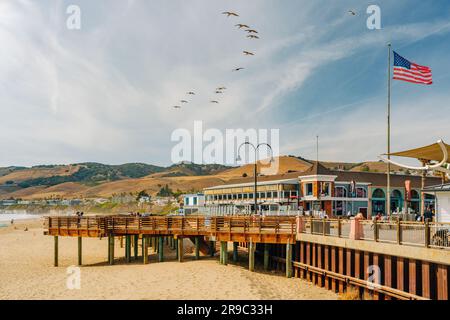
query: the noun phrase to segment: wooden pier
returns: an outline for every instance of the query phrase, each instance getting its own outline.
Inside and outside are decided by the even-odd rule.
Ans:
[[[351,288],[357,288],[362,296],[374,299],[430,299],[449,300],[449,286],[450,245],[441,235],[449,226],[440,224],[391,222],[387,223],[358,222],[361,230],[358,239],[351,235],[350,220],[320,219],[286,216],[263,217],[247,216],[207,217],[151,216],[145,217],[123,216],[94,216],[90,217],[45,217],[44,235],[54,236],[54,266],[58,265],[58,236],[78,238],[78,264],[82,265],[82,237],[108,238],[108,263],[114,264],[115,238],[125,239],[125,256],[127,263],[138,258],[138,246],[141,239],[142,259],[144,264],[148,263],[148,248],[152,247],[157,254],[159,263],[164,261],[164,247],[175,250],[178,261],[183,262],[183,238],[191,239],[195,247],[195,259],[199,259],[201,254],[214,256],[218,245],[221,265],[229,264],[228,242],[232,242],[232,262],[238,261],[238,246],[247,249],[249,271],[259,270],[256,261],[261,261],[261,269],[268,270],[272,268],[284,271],[287,277],[299,277],[338,293],[342,293]]]

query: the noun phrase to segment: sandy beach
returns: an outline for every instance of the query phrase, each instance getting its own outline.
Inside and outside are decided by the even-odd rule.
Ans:
[[[230,264],[226,266],[219,265],[218,258],[203,257],[195,262],[192,253],[187,252],[183,263],[175,262],[175,253],[168,248],[165,248],[166,262],[158,263],[152,249],[149,250],[150,256],[149,265],[143,265],[141,259],[127,264],[123,260],[124,248],[120,248],[120,243],[116,240],[116,265],[112,266],[107,265],[107,239],[83,239],[83,265],[81,269],[81,289],[67,289],[67,267],[77,264],[77,238],[59,238],[59,267],[53,267],[53,237],[43,236],[42,221],[38,219],[17,222],[12,226],[0,229],[0,299],[175,299],[217,299],[221,300],[238,299],[287,299],[291,300],[326,299],[338,299],[336,294],[296,278],[288,279],[278,272],[264,272],[257,268],[257,273],[246,270],[245,252],[241,252],[241,263],[237,265]],[[186,241],[186,250],[190,251]]]

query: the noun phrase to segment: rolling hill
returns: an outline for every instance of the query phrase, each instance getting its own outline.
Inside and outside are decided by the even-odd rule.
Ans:
[[[214,185],[224,184],[228,181],[248,176],[253,176],[254,164],[248,164],[238,167],[229,167],[215,164],[201,165],[185,162],[166,167],[157,166],[140,163],[134,163],[119,165],[108,165],[97,163],[84,163],[68,165],[36,166],[30,168],[16,167],[0,168],[0,199],[13,198],[19,199],[78,198],[109,197],[120,194],[129,193],[136,193],[143,190],[154,196],[164,186],[169,186],[173,191],[186,192],[195,192]],[[312,161],[300,157],[290,156],[282,156],[277,158],[278,162],[278,171],[269,173],[261,171],[265,164],[258,163],[258,173],[268,175],[304,171],[312,165]],[[329,169],[339,170],[385,172],[386,165],[380,162],[349,163],[335,162],[320,162]],[[393,171],[400,169],[393,167]]]

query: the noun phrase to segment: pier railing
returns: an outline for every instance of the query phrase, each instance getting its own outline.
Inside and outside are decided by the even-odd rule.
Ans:
[[[398,221],[383,221],[359,220],[357,230],[356,240],[361,240],[412,246],[416,246],[446,249],[450,249],[450,223],[426,222],[427,223],[396,220]],[[352,220],[344,219],[323,219],[307,217],[298,217],[303,221],[297,225],[302,227],[297,232],[334,237],[345,238],[350,238],[350,233]]]

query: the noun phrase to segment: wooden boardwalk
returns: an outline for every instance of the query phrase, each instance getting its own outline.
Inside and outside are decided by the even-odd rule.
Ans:
[[[123,216],[97,216],[93,217],[45,217],[44,234],[54,236],[87,237],[126,236],[131,235],[166,236],[184,237],[197,236],[207,237],[215,241],[251,242],[257,242],[279,244],[294,243],[296,238],[296,217],[214,217],[196,216],[182,217],[174,216],[170,217],[158,216],[141,217]]]

